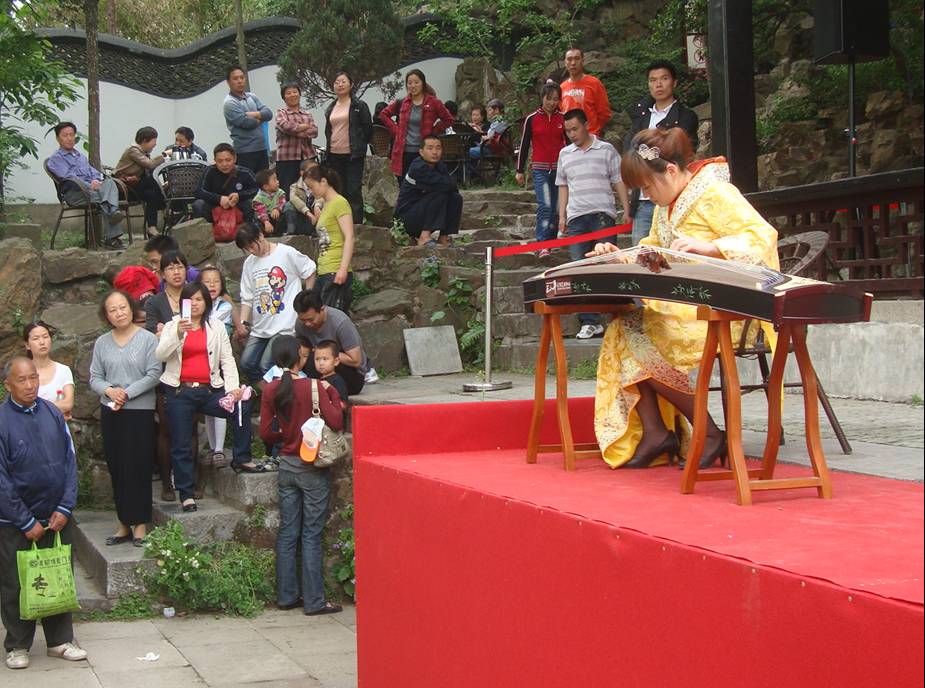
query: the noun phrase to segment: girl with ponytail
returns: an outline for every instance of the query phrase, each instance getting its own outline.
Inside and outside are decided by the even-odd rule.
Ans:
[[[323,381],[300,378],[301,360],[298,340],[290,335],[280,335],[273,342],[271,351],[274,362],[283,371],[281,377],[269,383],[264,389],[261,402],[260,435],[268,444],[281,444],[278,483],[280,523],[276,546],[277,558],[277,606],[281,609],[292,609],[301,605],[306,616],[341,612],[341,606],[325,601],[322,568],[321,536],[326,520],[331,484],[330,468],[316,468],[301,458],[302,426],[313,414],[313,387],[319,392],[317,401],[322,418],[331,429],[338,431],[343,429],[343,414],[337,390]],[[296,549],[300,539],[302,547],[301,582],[297,574]]]

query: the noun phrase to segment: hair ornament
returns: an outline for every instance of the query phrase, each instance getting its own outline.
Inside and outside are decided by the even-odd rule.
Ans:
[[[645,161],[652,161],[660,157],[660,149],[655,146],[649,146],[646,144],[640,144],[636,150],[637,154]]]

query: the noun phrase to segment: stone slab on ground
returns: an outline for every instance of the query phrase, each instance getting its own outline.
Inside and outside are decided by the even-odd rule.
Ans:
[[[435,326],[431,327],[407,328],[402,333],[404,338],[407,357],[412,375],[419,376],[439,375],[457,373],[463,370],[455,331],[452,326]]]
[[[140,565],[148,566],[153,565],[153,560],[143,560],[143,548],[134,547],[130,542],[114,546],[106,546],[105,539],[116,531],[117,525],[115,512],[90,511],[78,510],[76,514],[77,522],[74,537],[75,550],[77,558],[98,585],[101,592],[106,598],[113,599],[124,593],[140,591],[143,587],[138,569]]]

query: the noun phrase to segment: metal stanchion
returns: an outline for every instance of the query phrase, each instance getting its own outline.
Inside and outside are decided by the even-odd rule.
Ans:
[[[485,367],[484,382],[464,383],[462,392],[478,392],[504,390],[512,388],[512,381],[492,381],[492,368],[491,359],[492,337],[491,333],[492,301],[493,255],[493,247],[487,247],[486,252],[485,305],[484,309],[485,331],[485,351],[484,355]]]

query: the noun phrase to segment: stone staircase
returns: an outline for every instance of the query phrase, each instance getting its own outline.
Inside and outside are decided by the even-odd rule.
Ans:
[[[493,299],[492,333],[496,346],[493,355],[494,367],[500,370],[534,371],[541,325],[540,318],[524,311],[521,283],[541,271],[569,261],[568,249],[561,248],[541,259],[530,252],[495,260]],[[535,218],[536,202],[533,190],[474,190],[464,192],[464,211],[461,235],[473,237],[472,241],[463,245],[465,252],[482,259],[487,246],[498,247],[535,240]],[[600,344],[600,339],[580,340],[573,338],[579,328],[577,315],[561,319],[570,369],[586,361],[596,361]],[[484,304],[484,268],[448,268],[452,273],[467,278],[478,287],[476,294],[478,304]]]
[[[261,546],[272,546],[279,523],[277,503],[277,477],[275,472],[256,474],[236,474],[230,468],[208,469],[205,498],[198,501],[198,511],[184,514],[179,502],[165,502],[159,499],[160,483],[154,482],[153,518],[148,530],[174,520],[182,524],[190,542],[200,544],[230,540],[252,542]],[[115,531],[116,520],[114,511],[81,511],[77,512],[77,527],[75,533],[76,572],[79,599],[83,610],[108,609],[122,594],[143,591],[143,570],[154,566],[154,560],[143,558],[143,549],[129,545],[105,546],[105,539]],[[343,482],[351,480],[349,466],[336,467],[332,492],[332,514],[343,499]]]

